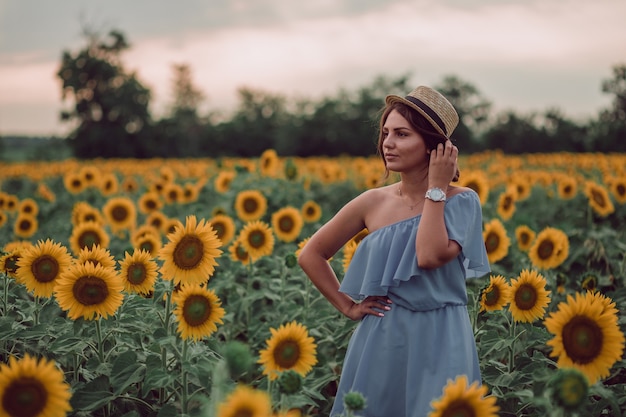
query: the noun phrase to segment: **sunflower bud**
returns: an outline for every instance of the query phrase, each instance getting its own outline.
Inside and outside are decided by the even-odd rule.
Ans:
[[[295,254],[296,253],[290,253],[285,256],[285,264],[288,268],[292,268],[296,266],[297,264],[297,258]]]
[[[295,394],[301,389],[302,385],[302,376],[295,371],[291,370],[286,371],[282,372],[278,380],[278,382],[281,392],[288,394]]]
[[[288,159],[285,163],[284,169],[285,177],[290,180],[293,180],[297,178],[298,172],[297,167],[293,160],[292,159]]]
[[[230,341],[225,346],[223,350],[223,356],[226,362],[229,371],[233,379],[237,379],[247,372],[250,368],[253,362],[253,358],[248,345],[238,341]]]
[[[549,382],[550,392],[550,396],[553,402],[560,407],[568,411],[573,411],[579,409],[585,402],[588,398],[589,386],[587,379],[583,373],[574,368],[563,368],[558,370]]]
[[[350,391],[344,395],[343,401],[345,406],[348,410],[355,411],[359,411],[364,409],[366,405],[366,400],[360,392]]]

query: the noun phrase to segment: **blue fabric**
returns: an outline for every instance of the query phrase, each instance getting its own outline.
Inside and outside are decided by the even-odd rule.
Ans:
[[[475,192],[469,191],[454,195],[445,202],[444,216],[449,238],[458,242],[462,250],[457,258],[434,270],[424,270],[418,267],[415,249],[415,238],[421,215],[395,223],[369,233],[359,244],[339,289],[356,300],[361,300],[370,295],[386,295],[394,302],[383,317],[368,315],[360,321],[349,343],[331,416],[337,416],[344,412],[343,395],[350,391],[358,391],[366,397],[367,408],[358,414],[367,417],[425,417],[431,411],[430,402],[440,397],[447,380],[462,374],[467,375],[469,382],[481,380],[474,336],[467,310],[466,279],[485,275],[490,269],[482,234],[482,213],[479,198]]]

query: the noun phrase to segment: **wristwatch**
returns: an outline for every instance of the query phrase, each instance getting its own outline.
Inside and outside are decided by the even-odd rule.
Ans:
[[[428,189],[425,195],[425,198],[427,198],[435,202],[441,202],[446,201],[446,194],[442,189],[437,187],[433,187],[433,188]]]

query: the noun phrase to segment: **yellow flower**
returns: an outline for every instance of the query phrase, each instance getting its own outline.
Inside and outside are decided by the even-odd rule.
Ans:
[[[495,276],[491,275],[489,285],[482,291],[481,298],[481,306],[480,311],[493,311],[500,310],[509,304],[511,296],[511,287],[502,275]]]
[[[135,227],[136,221],[136,208],[132,200],[127,197],[115,197],[108,200],[103,207],[102,211],[105,218],[113,231],[116,231],[128,229],[129,230]]]
[[[465,416],[488,417],[497,417],[499,408],[496,404],[496,398],[492,396],[486,396],[488,389],[484,386],[480,386],[478,382],[474,381],[471,385],[468,385],[467,375],[458,375],[454,381],[450,380],[443,389],[443,393],[441,397],[431,402],[432,410],[427,417],[444,417]]]
[[[310,239],[310,237],[307,237],[298,243],[298,247],[296,251],[295,252],[295,256],[298,258],[302,250],[307,243]]]
[[[238,385],[218,407],[217,417],[270,417],[272,412],[271,405],[271,400],[269,394],[265,391],[261,390],[257,390],[246,385]]]
[[[109,250],[98,245],[95,245],[90,248],[84,247],[79,253],[77,257],[77,263],[84,264],[82,263],[91,262],[97,265],[101,265],[106,268],[110,268],[115,269],[115,261]]]
[[[535,267],[543,269],[552,269],[558,267],[565,261],[569,254],[569,240],[566,234],[562,231],[558,229],[550,227],[546,227],[538,234],[528,252],[530,260]]]
[[[125,251],[125,258],[119,262],[120,268],[120,277],[124,284],[124,291],[146,295],[154,291],[155,284],[158,273],[158,264],[152,259],[152,255],[147,251],[139,249],[134,251],[132,255]]]
[[[500,217],[505,221],[511,219],[516,209],[516,198],[517,194],[516,190],[511,188],[507,188],[504,192],[499,195],[497,208],[497,212]]]
[[[354,254],[358,246],[357,242],[353,240],[349,240],[346,244],[343,249],[343,258],[342,263],[344,272],[347,272],[348,268],[350,264]]]
[[[106,223],[102,215],[98,209],[83,201],[77,203],[73,206],[71,217],[73,226],[76,226],[82,223],[90,221],[102,226]]]
[[[510,240],[502,223],[497,219],[492,219],[491,221],[485,224],[483,235],[486,250],[489,262],[494,263],[504,258],[508,253],[510,244]]]
[[[19,213],[14,223],[14,232],[17,237],[22,238],[30,238],[37,232],[38,228],[38,219],[34,216]]]
[[[261,155],[259,159],[259,170],[261,175],[269,177],[275,177],[280,167],[280,160],[275,150],[273,149],[266,149]]]
[[[620,204],[626,204],[626,174],[621,176],[613,179],[610,183],[610,190],[616,201]]]
[[[487,201],[489,194],[489,183],[488,178],[485,172],[480,170],[476,170],[472,171],[464,171],[462,175],[459,180],[459,185],[473,189],[478,195],[480,200],[481,205],[484,205]]]
[[[550,291],[545,289],[546,285],[546,280],[542,275],[533,270],[522,270],[519,276],[511,281],[511,299],[509,307],[514,320],[518,322],[532,322],[543,317],[546,309],[550,301]]]
[[[249,254],[253,261],[254,261],[263,256],[268,256],[272,254],[274,247],[274,239],[271,228],[265,223],[261,221],[253,221],[246,224],[241,231],[239,237],[242,246]]]
[[[168,235],[169,242],[159,251],[159,256],[163,261],[161,272],[164,279],[169,280],[173,279],[175,284],[190,284],[194,283],[199,284],[205,283],[212,276],[217,265],[216,259],[223,253],[219,248],[222,244],[212,227],[202,219],[198,222],[195,215],[186,216],[186,222],[184,227],[177,227],[174,232]]]
[[[238,238],[230,245],[229,249],[230,257],[233,261],[237,261],[243,263],[244,265],[248,264],[251,259],[249,254],[242,244],[240,238]]]
[[[575,197],[578,191],[578,184],[576,178],[566,175],[559,175],[557,182],[557,191],[559,198],[565,200],[569,200]]]
[[[91,248],[94,246],[99,246],[103,248],[107,248],[109,244],[110,240],[109,236],[101,225],[92,221],[84,222],[77,225],[72,229],[72,233],[69,239],[70,247],[73,253],[76,254],[80,253],[85,248]]]
[[[98,187],[100,191],[103,196],[110,196],[115,194],[119,189],[119,183],[117,178],[115,174],[111,172],[103,174],[98,183]]]
[[[536,233],[529,227],[525,225],[519,225],[515,230],[515,234],[518,247],[521,251],[525,252],[529,250],[533,243],[536,237]]]
[[[302,217],[305,222],[310,223],[317,222],[321,218],[322,212],[321,207],[315,201],[309,200],[302,205],[301,211]]]
[[[316,345],[313,338],[309,336],[305,326],[294,321],[290,323],[281,325],[278,329],[270,328],[272,336],[266,341],[266,349],[261,350],[259,363],[263,366],[263,374],[268,376],[270,380],[274,380],[278,378],[280,373],[287,370],[292,370],[304,377],[312,368],[317,363],[316,352]]]
[[[605,217],[614,212],[615,209],[608,192],[606,188],[592,181],[586,181],[584,191],[589,200],[589,204],[595,213],[602,217]]]
[[[4,416],[45,417],[65,417],[72,409],[70,403],[71,394],[70,387],[64,380],[64,373],[56,365],[54,361],[43,358],[38,359],[27,354],[20,361],[11,355],[8,365],[0,362],[0,415]]]
[[[64,246],[49,239],[45,241],[39,241],[36,245],[26,249],[20,258],[17,262],[18,267],[16,273],[17,281],[21,283],[36,296],[41,297],[51,297],[53,293],[56,281],[60,278],[62,272],[68,268],[72,262],[72,258]]]
[[[144,214],[148,214],[162,209],[163,203],[159,194],[155,191],[147,191],[139,197],[138,202],[138,208],[140,212]]]
[[[66,190],[72,194],[77,194],[83,191],[87,186],[82,176],[75,172],[69,172],[64,175],[63,180]]]
[[[35,217],[39,212],[39,207],[37,203],[34,199],[30,198],[25,198],[19,202],[18,209],[18,213]]]
[[[216,232],[218,237],[222,243],[222,245],[226,245],[230,243],[234,237],[236,228],[234,220],[230,216],[223,214],[217,214],[207,221]]]
[[[284,242],[291,242],[298,238],[302,229],[304,223],[299,210],[290,206],[282,208],[272,214],[271,221],[274,232],[279,239]]]
[[[559,303],[557,311],[552,313],[544,322],[546,329],[556,337],[548,341],[547,345],[552,347],[551,357],[558,357],[557,363],[560,368],[571,367],[578,369],[585,374],[591,384],[610,375],[610,368],[621,359],[624,350],[625,338],[619,326],[617,312],[614,308],[608,308],[610,301],[605,301],[590,292],[583,294],[577,293],[575,297],[568,295],[566,302]]]
[[[175,293],[172,299],[176,306],[173,312],[178,321],[178,331],[183,339],[191,339],[196,341],[209,336],[217,330],[217,324],[222,324],[225,311],[221,306],[221,302],[213,290],[208,289],[195,284],[183,285],[179,291]]]
[[[68,317],[75,320],[81,317],[87,320],[93,320],[101,317],[105,318],[114,314],[123,302],[123,296],[122,291],[124,286],[120,278],[115,271],[89,262],[88,263],[74,265],[63,272],[55,285],[54,294],[61,309],[68,312]]]
[[[215,180],[214,183],[215,188],[218,193],[225,193],[230,189],[230,185],[232,181],[236,176],[235,172],[231,171],[220,171]]]
[[[235,208],[237,215],[241,220],[246,222],[260,219],[265,213],[267,209],[267,201],[261,192],[254,190],[245,190],[238,193],[235,199]]]

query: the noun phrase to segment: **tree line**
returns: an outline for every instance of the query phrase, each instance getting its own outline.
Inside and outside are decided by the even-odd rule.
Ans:
[[[61,115],[62,119],[76,127],[66,138],[76,158],[115,157],[149,158],[154,157],[183,157],[257,156],[266,149],[273,148],[282,156],[335,156],[340,155],[367,156],[375,153],[379,113],[385,96],[390,93],[404,94],[412,89],[408,74],[394,78],[379,76],[369,84],[352,91],[341,89],[336,94],[316,100],[306,99],[291,100],[280,94],[244,87],[238,89],[238,104],[230,117],[216,111],[201,115],[198,109],[206,95],[194,85],[191,68],[185,64],[173,65],[173,102],[167,115],[159,119],[152,118],[149,108],[152,93],[140,81],[135,73],[129,71],[123,66],[122,53],[130,47],[123,32],[113,30],[104,36],[86,31],[86,45],[78,51],[64,51],[57,75],[67,108]],[[492,105],[473,84],[453,75],[447,76],[435,87],[448,97],[458,110],[461,122],[452,137],[464,154],[497,148],[506,153],[563,152],[626,152],[626,63],[613,66],[611,77],[601,82],[601,91],[613,97],[612,105],[587,121],[577,122],[568,118],[557,109],[523,115],[510,111],[493,114]]]

